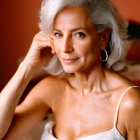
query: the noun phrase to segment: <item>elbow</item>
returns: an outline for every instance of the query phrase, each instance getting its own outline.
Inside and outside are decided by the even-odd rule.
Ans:
[[[6,133],[1,127],[0,130],[0,140],[4,140],[3,139],[6,134]]]
[[[2,140],[4,136],[4,134],[0,129],[0,140]]]

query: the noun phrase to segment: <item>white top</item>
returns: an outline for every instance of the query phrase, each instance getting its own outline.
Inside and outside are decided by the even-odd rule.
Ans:
[[[119,100],[117,106],[115,115],[114,124],[114,128],[110,130],[95,134],[91,135],[76,139],[74,140],[125,140],[125,139],[120,133],[117,129],[116,126],[118,115],[119,107],[122,99],[129,89],[136,87],[139,87],[137,86],[132,86],[130,87],[129,87],[124,91]],[[42,135],[41,140],[59,140],[57,139],[53,136],[53,135],[52,131],[55,124],[55,121],[54,120],[50,120],[46,123],[44,131]]]

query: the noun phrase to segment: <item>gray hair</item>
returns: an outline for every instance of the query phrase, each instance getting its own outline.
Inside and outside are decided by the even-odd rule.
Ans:
[[[110,50],[111,52],[109,56],[105,66],[109,69],[111,69],[115,71],[118,71],[123,69],[125,65],[124,59],[128,48],[129,48],[130,44],[128,40],[127,31],[128,22],[120,17],[117,10],[116,9],[109,0],[44,0],[41,7],[40,16],[40,22],[39,26],[42,31],[49,35],[51,35],[52,32],[54,19],[57,13],[65,7],[68,6],[83,6],[87,7],[91,14],[92,19],[94,24],[96,25],[98,32],[99,33],[103,32],[105,28],[110,28],[111,31],[109,43]],[[60,76],[61,75],[65,75],[65,73],[61,64],[56,54],[53,57],[47,65],[45,69],[46,69],[48,73],[52,75],[56,75]]]

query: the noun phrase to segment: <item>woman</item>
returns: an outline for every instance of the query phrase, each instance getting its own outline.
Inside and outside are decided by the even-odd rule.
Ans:
[[[108,0],[52,0],[44,0],[41,9],[41,20],[40,27],[42,31],[36,34],[34,38],[28,54],[20,65],[14,76],[1,93],[0,100],[1,113],[0,114],[0,123],[1,139],[8,140],[15,140],[26,134],[30,130],[47,115],[50,109],[51,109],[55,116],[56,121],[51,121],[46,124],[41,140],[45,140],[76,140],[126,140],[140,140],[140,92],[138,87],[128,80],[113,71],[123,70],[124,64],[123,60],[125,56],[125,53],[129,45],[127,40],[126,31],[127,24],[119,16],[116,10]],[[17,106],[17,104],[21,96],[23,91],[33,75],[38,68],[45,64],[46,62],[47,64],[46,70],[51,74],[56,76],[50,76],[45,78],[35,86],[21,105]],[[53,58],[48,49],[50,46],[54,55]]]

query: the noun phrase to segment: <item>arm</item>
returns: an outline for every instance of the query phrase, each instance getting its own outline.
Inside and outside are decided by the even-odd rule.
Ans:
[[[25,135],[39,122],[46,116],[49,109],[49,102],[47,96],[46,87],[43,85],[46,85],[45,80],[42,81],[34,87],[25,99],[22,104],[19,105],[16,109],[14,117],[10,127],[6,135],[3,139],[6,140],[17,140],[21,138]]]
[[[129,140],[133,140],[131,139],[136,140],[140,140],[140,89],[139,92],[136,91],[130,94],[134,94],[131,96],[130,103],[129,101],[130,106],[128,110],[129,112],[129,113],[128,117],[126,121],[127,121],[127,126],[126,124],[127,128],[126,126],[127,130],[127,139]]]
[[[9,82],[5,88],[3,90],[0,95],[0,139],[2,138],[8,129],[12,120],[15,109],[22,94],[25,88],[30,80],[32,76],[33,70],[30,68],[25,67],[25,65],[21,64],[18,69],[14,76],[13,77]]]
[[[52,46],[51,39],[43,33],[41,32],[37,33],[34,38],[31,46],[27,55],[24,60],[20,65],[15,74],[6,86],[2,91],[0,95],[0,138],[1,140],[6,133],[9,127],[13,117],[15,110],[15,109],[22,94],[27,85],[32,77],[32,75],[36,72],[39,67],[43,65],[45,61],[51,57],[48,52],[44,55],[43,51],[49,46]],[[47,57],[46,55],[47,53]],[[46,50],[45,51],[46,53]]]
[[[120,114],[123,114],[121,115],[120,116],[120,120],[124,122],[125,131],[127,138],[127,140],[139,140],[140,138],[140,89],[138,88],[134,88],[129,91],[124,99],[123,104],[122,102],[122,107],[120,109]]]

